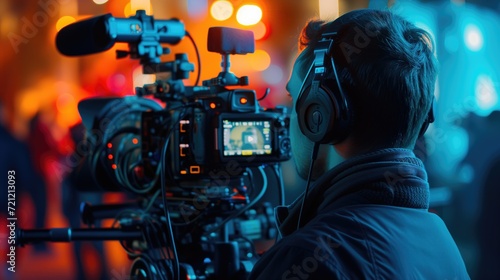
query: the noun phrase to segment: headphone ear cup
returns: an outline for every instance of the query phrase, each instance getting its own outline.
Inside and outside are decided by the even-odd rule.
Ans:
[[[336,125],[336,119],[335,117],[338,113],[338,107],[332,98],[333,96],[329,93],[320,85],[315,93],[310,92],[311,86],[307,87],[305,91],[297,101],[297,112],[299,125],[301,132],[313,142],[318,142],[322,144],[332,143],[336,135],[334,129]]]

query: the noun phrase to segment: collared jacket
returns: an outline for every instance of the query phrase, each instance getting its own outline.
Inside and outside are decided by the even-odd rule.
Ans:
[[[470,279],[460,253],[446,226],[440,217],[428,211],[429,201],[429,188],[426,172],[422,163],[409,149],[383,149],[347,160],[326,173],[313,184],[300,214],[302,196],[289,206],[276,208],[276,216],[282,238],[268,251],[259,260],[255,265],[249,279],[286,279],[290,280],[313,279]],[[301,223],[298,228],[299,215]]]

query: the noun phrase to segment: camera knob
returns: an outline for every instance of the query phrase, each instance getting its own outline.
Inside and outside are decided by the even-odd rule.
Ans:
[[[280,148],[283,154],[286,154],[290,152],[291,150],[291,145],[290,138],[287,137],[282,140],[280,144]]]

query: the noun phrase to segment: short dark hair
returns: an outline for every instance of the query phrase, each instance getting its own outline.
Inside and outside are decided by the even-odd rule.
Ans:
[[[316,43],[324,33],[336,32],[332,52],[340,82],[353,110],[353,124],[349,135],[356,146],[369,149],[391,147],[413,148],[422,126],[432,105],[438,66],[434,53],[434,43],[429,33],[399,16],[388,11],[366,9],[351,12],[331,22],[316,20],[309,21],[303,29],[299,41],[299,49],[303,51],[303,62],[300,74],[303,78],[314,58],[313,50]]]

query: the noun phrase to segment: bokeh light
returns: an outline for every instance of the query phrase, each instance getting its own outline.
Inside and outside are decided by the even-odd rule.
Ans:
[[[194,20],[199,21],[203,20],[206,16],[208,8],[208,0],[187,0],[187,9],[189,17]]]
[[[463,159],[466,154],[468,150],[469,144],[469,138],[468,134],[466,130],[460,127],[454,127],[449,129],[447,133],[448,139],[447,151],[449,152],[449,158],[453,160],[458,160]]]
[[[56,102],[56,107],[58,111],[57,121],[61,126],[65,127],[69,127],[79,122],[80,120],[80,116],[77,111],[78,105],[77,107],[78,102],[77,101],[72,94],[68,93],[62,93],[57,97]]]
[[[492,80],[489,76],[485,75],[481,75],[476,79],[475,95],[478,107],[483,110],[488,111],[492,109],[497,105],[498,101],[498,95],[496,91]]]
[[[255,71],[263,71],[268,68],[271,62],[271,58],[269,54],[266,51],[262,50],[256,50],[253,54],[249,54],[247,59],[250,67]]]
[[[261,21],[247,29],[250,30],[254,33],[254,39],[257,40],[261,40],[266,38],[268,34],[268,27]]]
[[[151,16],[153,12],[152,9],[151,1],[149,0],[132,0],[124,6],[124,13],[125,17],[129,17],[135,15],[137,10],[145,10],[146,14]]]
[[[483,36],[480,29],[477,26],[473,24],[467,24],[465,28],[464,33],[464,37],[465,43],[468,49],[472,51],[478,51],[482,49],[483,45]]]
[[[337,18],[339,15],[339,1],[337,0],[319,0],[319,15],[321,19],[327,20],[331,20]]]
[[[99,5],[104,4],[108,2],[108,0],[93,0],[94,3]]]
[[[31,117],[36,114],[36,113],[39,109],[40,108],[39,103],[34,101],[31,94],[25,94],[20,97],[20,102],[19,109],[21,113],[25,116]]]
[[[273,85],[279,84],[282,80],[284,76],[284,74],[283,70],[280,66],[275,64],[271,64],[266,70],[262,72],[262,77],[264,81],[268,84]]]
[[[238,10],[236,16],[237,21],[242,25],[248,26],[251,25],[257,24],[262,18],[262,10],[259,6],[255,5],[242,5]]]
[[[124,15],[125,17],[129,17],[133,15],[134,14],[131,9],[131,3],[127,3],[124,8]]]
[[[155,82],[156,78],[155,75],[143,74],[143,69],[140,65],[133,70],[133,88],[138,87],[142,87],[146,84],[150,84]]]
[[[108,79],[107,80],[107,87],[114,93],[118,93],[123,91],[126,85],[126,78],[124,74],[120,73],[115,73],[117,74],[110,75]]]
[[[57,21],[56,26],[56,30],[59,31],[66,26],[70,24],[75,22],[77,20],[74,17],[70,16],[63,16]]]
[[[211,15],[215,20],[222,21],[226,20],[232,16],[233,12],[233,6],[231,2],[222,0],[218,0],[213,3],[210,9],[210,13]]]

